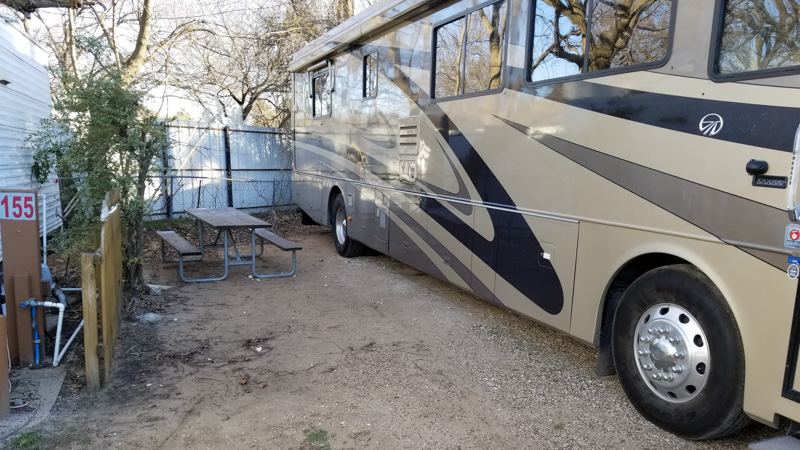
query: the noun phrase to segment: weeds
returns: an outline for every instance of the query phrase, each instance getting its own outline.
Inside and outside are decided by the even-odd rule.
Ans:
[[[327,431],[323,429],[314,427],[304,430],[306,448],[310,450],[330,450],[331,446],[329,440],[329,436]]]
[[[44,450],[68,448],[77,445],[83,447],[88,446],[91,442],[90,437],[83,431],[68,431],[46,436],[37,430],[30,430],[22,433],[9,441],[5,442],[6,446],[9,450]],[[0,442],[0,447],[2,447],[3,442]]]
[[[26,450],[29,449],[39,449],[42,441],[42,435],[37,431],[26,431],[18,436],[11,440],[11,448],[14,449]]]

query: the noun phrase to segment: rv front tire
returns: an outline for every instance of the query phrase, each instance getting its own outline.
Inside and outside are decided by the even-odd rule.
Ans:
[[[613,345],[614,361],[622,387],[633,406],[646,418],[660,427],[687,439],[709,439],[733,433],[748,424],[749,420],[742,410],[744,386],[744,356],[740,335],[732,314],[718,289],[706,276],[693,267],[685,265],[672,265],[651,270],[633,282],[625,292],[616,311],[613,324]]]

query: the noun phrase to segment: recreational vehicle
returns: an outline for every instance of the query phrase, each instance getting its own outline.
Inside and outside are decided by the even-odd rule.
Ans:
[[[733,433],[753,419],[776,427],[781,417],[800,422],[800,299],[798,284],[800,269],[800,2],[794,0],[390,0],[374,5],[306,46],[293,57],[294,198],[305,219],[333,227],[334,244],[341,255],[353,258],[369,247],[598,348],[597,374],[616,373],[630,403],[650,421],[687,439],[706,439]]]

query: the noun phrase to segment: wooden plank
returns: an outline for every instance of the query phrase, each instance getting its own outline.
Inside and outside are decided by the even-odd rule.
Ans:
[[[9,384],[8,371],[9,373],[8,360],[7,333],[7,324],[6,317],[0,314],[0,420],[10,415],[10,394],[8,388]]]
[[[114,354],[116,354],[117,343],[119,336],[119,330],[122,311],[122,297],[123,267],[122,238],[121,217],[122,212],[120,203],[117,214],[112,217],[111,226],[112,226],[115,258],[114,260],[116,287],[117,287],[115,296],[116,308],[116,312],[114,328],[114,338],[115,342],[114,349]]]
[[[256,235],[270,242],[274,245],[285,251],[294,250],[300,250],[303,248],[297,244],[287,240],[265,229],[257,228],[255,231]]]
[[[200,255],[201,251],[196,247],[175,232],[167,230],[169,231],[158,231],[156,232],[158,236],[170,245],[179,253],[183,255]]]
[[[195,217],[199,220],[215,228],[225,228],[234,225],[227,218],[225,212],[228,208],[211,209],[203,208],[198,208],[196,209],[187,209],[186,212]]]
[[[81,274],[82,300],[84,323],[83,331],[84,335],[85,360],[87,388],[90,393],[98,392],[100,386],[100,372],[98,350],[97,305],[96,290],[96,271],[94,261],[94,254],[90,253],[83,253],[81,259]]]
[[[35,363],[31,313],[29,309],[22,309],[20,304],[30,298],[32,289],[30,280],[31,278],[30,274],[16,274],[12,276],[14,287],[14,301],[7,304],[7,311],[9,306],[17,310],[16,321],[19,361],[23,365],[31,365]]]
[[[117,267],[118,254],[116,248],[121,245],[121,236],[116,236],[115,223],[119,219],[120,211],[119,206],[111,213],[101,227],[101,249],[103,256],[100,266],[100,286],[101,321],[103,340],[104,366],[104,378],[106,382],[110,382],[111,368],[117,340],[118,328],[119,304],[118,300],[121,289],[121,281],[119,277],[121,269]]]
[[[191,208],[186,210],[187,213],[210,226],[217,228],[243,228],[270,227],[271,224],[235,208],[226,207],[224,208],[216,208],[212,209],[206,208]]]
[[[8,348],[12,361],[16,361],[19,360],[19,346],[16,321],[17,319],[17,308],[11,306],[15,304],[13,296],[11,294],[14,290],[13,280],[11,276],[5,276],[4,281],[6,296],[6,317],[8,318],[6,335],[7,339]]]

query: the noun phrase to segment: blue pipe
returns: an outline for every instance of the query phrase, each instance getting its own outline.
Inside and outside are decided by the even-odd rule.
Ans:
[[[32,316],[33,340],[35,352],[35,364],[38,365],[40,358],[40,341],[38,333],[37,326],[35,310],[36,306],[32,306],[31,310],[32,312]]]
[[[19,305],[23,308],[31,307],[32,317],[33,340],[35,352],[35,364],[38,365],[40,358],[40,341],[37,328],[37,324],[36,320],[35,309],[37,302],[36,298],[31,298],[23,302]]]

